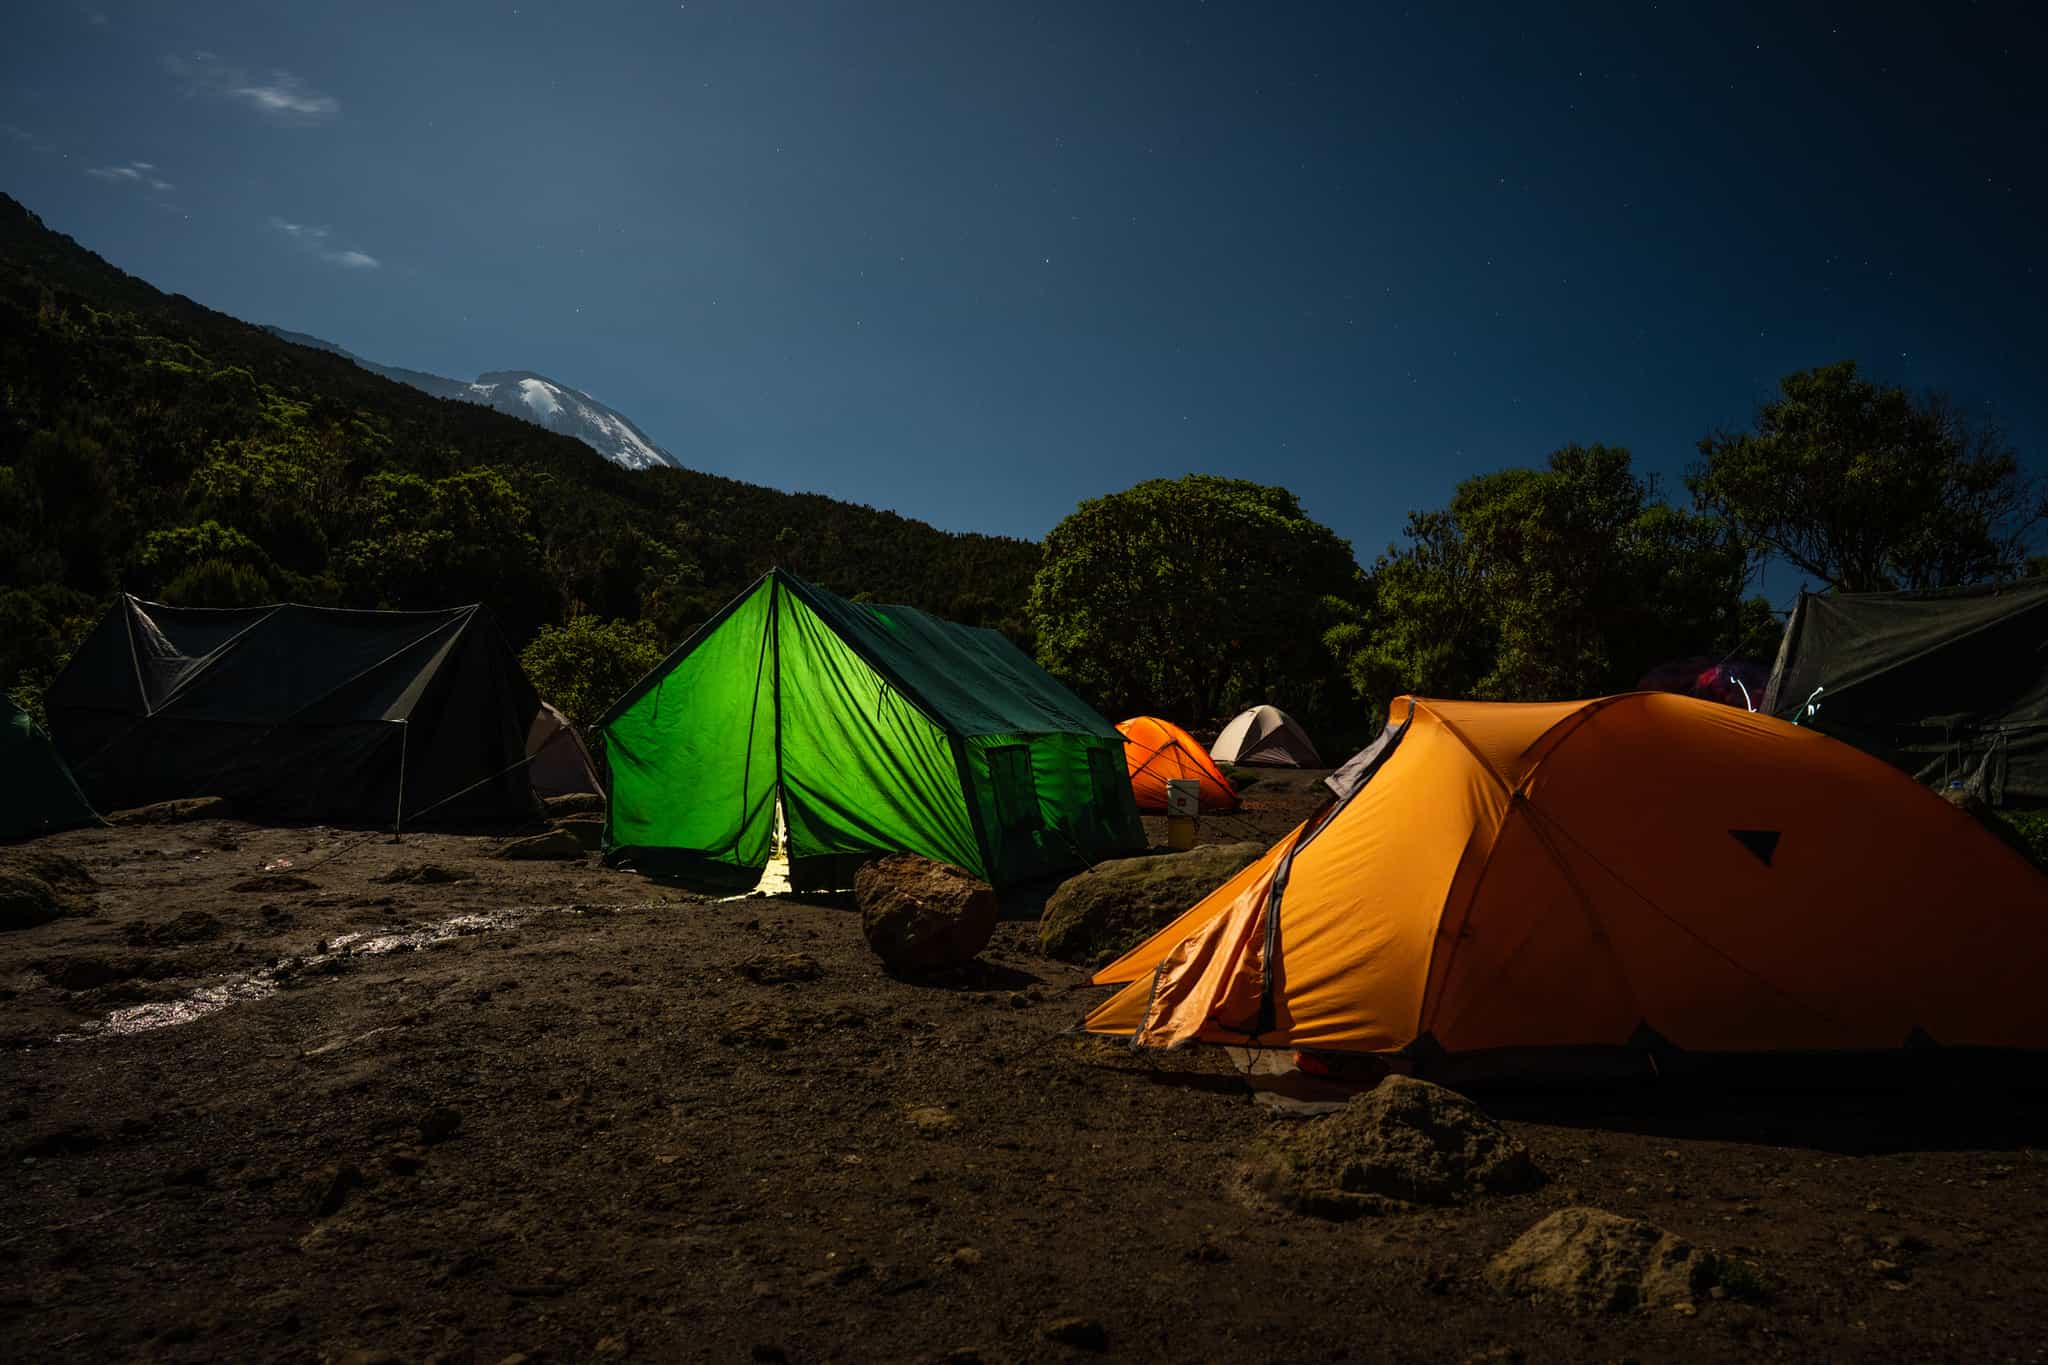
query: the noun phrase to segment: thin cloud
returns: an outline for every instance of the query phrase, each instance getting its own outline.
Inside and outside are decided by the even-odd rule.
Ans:
[[[275,70],[266,78],[254,77],[210,52],[199,50],[165,55],[164,66],[184,83],[190,92],[237,100],[280,122],[312,123],[339,116],[340,104],[335,97],[310,89],[301,78],[285,70]]]
[[[152,163],[133,161],[121,165],[86,169],[86,174],[106,181],[118,183],[123,182],[142,185],[159,192],[168,191],[174,188],[172,184],[158,176]]]
[[[12,124],[0,125],[0,131],[10,140],[21,144],[38,153],[50,153],[57,150],[53,144],[26,130]]]
[[[270,226],[309,254],[322,261],[345,269],[358,270],[380,268],[381,262],[370,254],[354,248],[338,249],[331,245],[332,230],[327,227],[293,223],[278,217],[269,219]]]

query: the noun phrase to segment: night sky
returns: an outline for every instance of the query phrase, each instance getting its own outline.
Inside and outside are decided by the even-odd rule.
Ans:
[[[999,3],[279,4],[31,3],[11,8],[0,50],[0,187],[118,266],[231,314],[317,334],[374,360],[461,377],[525,367],[592,391],[698,469],[892,508],[947,528],[1040,536],[1081,498],[1195,470],[1283,483],[1370,562],[1412,509],[1441,506],[1462,476],[1539,460],[1567,440],[1626,444],[1675,491],[1701,434],[1745,424],[1782,372],[1853,356],[1882,379],[1942,389],[1998,420],[2035,470],[2048,469],[2043,330],[2048,6],[1870,6]]]

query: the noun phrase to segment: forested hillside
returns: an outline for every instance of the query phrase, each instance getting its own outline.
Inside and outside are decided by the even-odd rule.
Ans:
[[[658,639],[673,643],[773,562],[846,594],[907,603],[1013,632],[1030,645],[1021,610],[1040,551],[1028,541],[942,531],[883,510],[681,470],[625,471],[573,439],[473,405],[434,398],[125,275],[0,194],[0,691],[45,680],[82,626],[119,590],[200,606],[282,599],[363,607],[423,608],[479,599],[491,604],[517,647],[543,625],[581,614],[648,621]]]

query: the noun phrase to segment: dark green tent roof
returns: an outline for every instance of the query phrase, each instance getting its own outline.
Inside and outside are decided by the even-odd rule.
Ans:
[[[778,570],[781,580],[876,668],[944,727],[960,737],[1066,733],[1092,735],[1122,744],[1122,734],[996,630],[960,625],[911,607],[856,603]]]
[[[1992,801],[2048,801],[2048,578],[1930,593],[1802,595],[1787,625],[1762,709],[1843,739],[1937,786],[1960,783]]]
[[[29,716],[6,697],[0,697],[0,840],[20,839],[96,823],[98,818],[50,742]]]

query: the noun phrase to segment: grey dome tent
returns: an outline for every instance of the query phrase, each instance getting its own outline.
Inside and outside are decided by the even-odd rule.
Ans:
[[[2048,802],[2048,578],[1948,591],[1801,595],[1785,629],[1761,709],[1854,745],[1934,786],[1960,785],[1993,804]]]
[[[1277,766],[1315,768],[1323,766],[1313,744],[1301,726],[1284,712],[1270,705],[1259,705],[1243,711],[1227,724],[1210,750],[1211,757],[1217,761],[1244,766]]]
[[[592,758],[574,726],[557,707],[542,701],[527,734],[528,778],[534,791],[542,797],[601,793],[603,789]]]
[[[98,823],[98,817],[49,740],[32,718],[4,696],[0,696],[0,840],[22,839]]]
[[[224,796],[245,818],[348,820],[387,826],[422,816],[446,819],[521,815],[535,808],[525,768],[525,740],[540,702],[490,615],[480,606],[413,612],[352,611],[290,605],[215,610],[172,607],[123,596],[85,638],[51,688],[46,702],[53,739],[83,788],[101,809],[119,809],[185,797]]]

